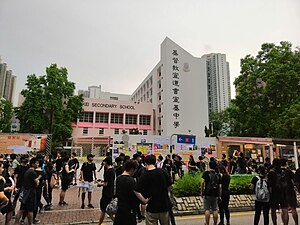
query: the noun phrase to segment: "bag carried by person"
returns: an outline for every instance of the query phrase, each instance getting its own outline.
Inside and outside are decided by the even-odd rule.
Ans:
[[[115,215],[117,211],[118,207],[117,204],[118,206],[118,201],[117,197],[113,197],[115,198],[112,198],[111,202],[107,205],[106,209],[106,213],[111,216],[111,215]]]
[[[206,195],[211,196],[216,196],[214,195],[219,194],[219,188],[218,190],[219,182],[219,177],[216,173],[212,172],[209,172],[209,178],[208,182],[206,186],[206,192],[205,190]]]
[[[106,208],[106,212],[110,217],[113,220],[114,217],[112,217],[116,214],[118,207],[118,200],[116,196],[116,175],[115,173],[114,186],[114,196],[111,201],[107,206]]]
[[[55,188],[58,187],[58,182],[59,182],[56,174],[52,174],[50,182],[50,186],[51,188]]]
[[[281,171],[280,173],[276,173],[276,188],[278,191],[285,192],[287,190],[288,184],[288,183],[285,171]]]
[[[262,202],[269,202],[270,196],[270,195],[267,184],[266,180],[258,176],[257,175],[258,181],[256,183],[255,191],[256,199],[257,201]]]
[[[22,186],[19,197],[19,201],[23,204],[27,204],[26,203],[30,195],[31,190],[30,189],[28,190],[23,187]]]

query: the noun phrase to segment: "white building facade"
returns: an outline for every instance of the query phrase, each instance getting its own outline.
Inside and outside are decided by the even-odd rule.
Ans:
[[[149,102],[153,104],[153,126],[154,134],[165,136],[171,136],[174,134],[192,134],[201,137],[205,136],[204,131],[204,127],[208,125],[208,114],[206,66],[206,58],[198,58],[193,56],[167,37],[161,45],[161,57],[159,62],[134,92],[131,97],[131,100],[136,103]]]
[[[78,95],[83,95],[83,97],[88,98],[95,99],[114,100],[126,101],[130,101],[130,99],[131,95],[115,93],[107,92],[103,92],[101,88],[101,85],[97,86],[90,86],[89,85],[88,90],[80,90],[78,91]]]
[[[207,84],[208,106],[209,112],[220,112],[224,110],[229,106],[231,98],[230,79],[229,64],[226,60],[226,55],[218,53],[213,53],[202,56],[202,58],[206,60],[207,76]]]

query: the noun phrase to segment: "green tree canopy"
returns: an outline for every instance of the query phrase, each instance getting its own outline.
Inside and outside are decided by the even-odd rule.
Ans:
[[[39,77],[34,74],[28,76],[27,78],[26,89],[22,90],[21,94],[25,97],[25,100],[21,106],[16,110],[17,117],[20,121],[20,132],[37,133],[44,133],[53,134],[52,141],[55,143],[62,141],[64,141],[72,136],[72,123],[82,114],[83,96],[74,96],[75,84],[68,80],[68,73],[66,68],[58,68],[56,64],[53,64],[46,68],[46,75],[40,76]]]
[[[13,113],[13,108],[12,104],[8,101],[4,99],[0,99],[0,132],[2,132],[9,133],[11,130],[11,125]]]
[[[228,110],[231,121],[231,134],[239,136],[276,137],[283,137],[283,130],[291,129],[291,132],[285,133],[284,137],[289,138],[300,137],[299,117],[294,110],[299,109],[300,95],[300,51],[292,49],[292,44],[288,42],[280,42],[280,45],[271,44],[269,43],[263,44],[256,57],[248,55],[241,60],[241,73],[234,83],[236,87],[237,94],[236,99],[232,100],[232,105]],[[285,121],[288,117],[289,122]]]

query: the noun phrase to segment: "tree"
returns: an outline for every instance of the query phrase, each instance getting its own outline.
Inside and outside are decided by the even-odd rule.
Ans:
[[[295,109],[294,104],[298,105],[300,93],[300,54],[299,50],[292,50],[292,44],[288,42],[280,42],[280,46],[270,43],[263,44],[256,57],[248,55],[241,60],[241,73],[234,83],[236,87],[237,94],[236,99],[232,100],[232,104],[228,111],[231,122],[231,134],[239,136],[278,137],[282,135],[279,129],[285,129],[287,123],[283,123],[283,119],[290,115],[297,120],[297,116],[293,113]],[[297,123],[289,124],[290,126],[297,126]],[[293,137],[294,135],[289,134],[284,137]],[[293,127],[293,130],[297,130],[296,127]]]
[[[9,133],[11,130],[11,122],[13,114],[13,108],[12,104],[8,101],[4,99],[0,99],[0,132],[4,132]]]
[[[18,119],[20,120],[20,132],[53,134],[52,141],[56,143],[64,141],[71,137],[72,133],[72,122],[76,121],[82,112],[83,102],[83,96],[74,96],[73,94],[75,90],[75,83],[68,81],[68,73],[66,68],[58,68],[56,64],[53,64],[46,68],[46,75],[37,77],[35,74],[29,75],[27,78],[26,89],[22,90],[21,94],[26,98],[21,107],[17,108],[16,114]]]
[[[214,137],[219,136],[226,136],[230,134],[230,120],[228,110],[223,110],[225,111],[217,112],[211,112],[209,115],[209,128],[208,130],[206,126],[206,129],[209,135],[210,136]],[[206,131],[205,132],[206,134]]]

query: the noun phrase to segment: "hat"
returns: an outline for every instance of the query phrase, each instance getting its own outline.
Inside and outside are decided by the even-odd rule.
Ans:
[[[94,158],[96,156],[92,154],[88,154],[87,156],[87,160],[89,158]]]
[[[105,162],[110,165],[113,165],[112,158],[113,157],[107,157],[102,161]]]

